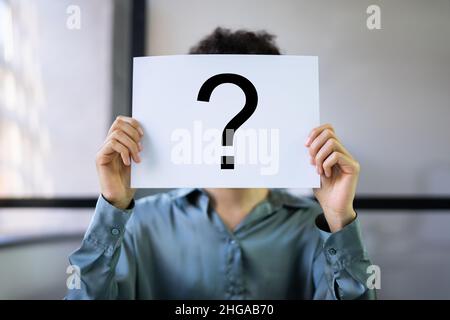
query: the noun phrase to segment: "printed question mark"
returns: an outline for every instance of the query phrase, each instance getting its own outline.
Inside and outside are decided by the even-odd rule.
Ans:
[[[199,91],[197,101],[208,102],[212,93],[216,87],[222,84],[231,83],[237,85],[244,92],[246,99],[244,107],[236,116],[231,119],[225,127],[222,133],[222,146],[233,146],[234,135],[237,129],[250,118],[256,109],[258,102],[258,95],[255,87],[248,79],[240,75],[231,73],[223,73],[213,76],[205,81]],[[234,169],[234,156],[222,156],[221,161],[221,169]]]

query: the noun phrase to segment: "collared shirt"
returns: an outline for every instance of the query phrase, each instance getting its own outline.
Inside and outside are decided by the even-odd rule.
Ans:
[[[93,218],[80,247],[69,258],[71,264],[80,269],[81,288],[69,289],[66,299],[340,299],[375,298],[375,292],[367,288],[369,259],[363,245],[358,218],[336,233],[330,233],[320,206],[311,199],[296,197],[280,189],[270,190],[268,197],[257,205],[233,231],[229,230],[210,204],[208,195],[202,189],[181,189],[140,199],[128,210],[121,210],[113,206],[100,195]]]

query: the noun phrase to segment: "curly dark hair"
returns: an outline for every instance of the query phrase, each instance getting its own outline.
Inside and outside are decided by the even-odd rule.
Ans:
[[[229,29],[218,27],[209,35],[204,38],[196,45],[190,49],[189,54],[253,54],[276,55],[280,55],[281,53],[274,40],[275,36],[264,31],[259,31],[255,32],[239,29],[241,30],[232,31]]]

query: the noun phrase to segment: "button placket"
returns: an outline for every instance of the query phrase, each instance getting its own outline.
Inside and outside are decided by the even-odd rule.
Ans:
[[[242,257],[241,250],[238,243],[235,239],[229,238],[227,246],[227,277],[228,285],[226,294],[228,299],[241,299],[244,291],[242,280]]]

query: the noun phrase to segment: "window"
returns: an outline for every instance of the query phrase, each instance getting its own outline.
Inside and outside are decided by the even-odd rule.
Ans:
[[[1,32],[0,37],[1,58],[0,65],[0,108],[1,112],[0,139],[1,150],[0,175],[0,197],[57,197],[94,196],[97,192],[94,161],[95,153],[102,141],[111,117],[111,58],[112,1],[101,1],[94,4],[84,3],[81,9],[82,26],[80,30],[71,30],[66,27],[66,1],[33,2],[29,1],[0,1]]]
[[[132,46],[131,38],[133,5],[127,2],[111,0],[89,1],[48,0],[44,1],[0,0],[0,202],[11,200],[20,208],[0,207],[0,239],[15,236],[57,233],[84,232],[93,210],[92,206],[98,195],[98,185],[95,167],[95,154],[102,144],[113,117],[114,113],[126,113],[129,109],[130,73]],[[73,13],[74,4],[79,9],[80,29],[69,28],[66,23]],[[55,199],[64,200],[62,205],[52,209],[43,208]],[[33,208],[22,208],[31,202]],[[122,109],[114,108],[115,104],[120,104]],[[80,200],[87,204],[80,207]]]

